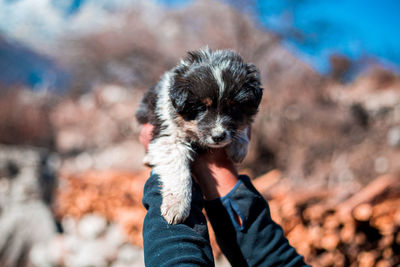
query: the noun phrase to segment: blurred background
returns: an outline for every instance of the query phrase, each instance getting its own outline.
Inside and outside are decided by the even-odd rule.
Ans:
[[[69,267],[102,266],[143,266],[141,230],[145,211],[141,204],[142,188],[150,171],[142,166],[144,151],[138,140],[139,126],[133,116],[143,92],[190,50],[198,49],[208,45],[213,49],[233,49],[260,68],[264,97],[254,125],[250,152],[240,169],[252,177],[257,188],[269,201],[273,218],[281,224],[291,244],[314,266],[399,266],[400,260],[400,37],[400,3],[389,0],[316,1],[300,0],[229,0],[223,1],[203,0],[96,0],[0,0],[0,266],[64,266]],[[215,238],[211,238],[218,266],[229,266],[216,245]]]

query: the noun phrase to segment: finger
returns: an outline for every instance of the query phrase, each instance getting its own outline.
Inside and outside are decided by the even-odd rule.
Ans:
[[[143,124],[140,131],[139,140],[142,143],[146,150],[147,152],[148,146],[153,137],[153,133],[152,135],[154,129],[154,125],[150,124]]]

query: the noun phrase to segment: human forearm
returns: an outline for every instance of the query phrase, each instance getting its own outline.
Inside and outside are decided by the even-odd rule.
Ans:
[[[205,203],[206,211],[217,237],[218,242],[222,250],[233,266],[306,266],[303,259],[288,242],[284,235],[281,227],[272,221],[268,205],[264,198],[258,193],[247,176],[240,176],[240,181],[236,184],[231,192],[224,196]]]

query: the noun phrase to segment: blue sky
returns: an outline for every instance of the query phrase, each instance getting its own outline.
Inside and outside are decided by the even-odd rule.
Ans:
[[[290,49],[300,57],[322,73],[329,72],[329,56],[334,53],[344,55],[354,60],[367,57],[379,61],[386,66],[400,71],[400,1],[396,0],[338,0],[332,1],[320,0],[226,0],[225,1],[240,7],[240,10],[248,10],[253,7],[252,13],[257,21],[268,29],[282,36],[284,45]],[[192,0],[157,0],[157,2],[174,7],[187,4]]]
[[[308,63],[321,73],[329,73],[329,57],[333,54],[341,54],[351,58],[362,66],[365,59],[378,61],[400,73],[400,0],[337,0],[333,1],[321,0],[219,0],[236,6],[241,12],[250,12],[256,22],[282,37],[282,43],[300,58]],[[117,8],[124,10],[135,2],[129,0],[0,0],[0,35],[14,39],[41,52],[46,51],[52,51],[58,45],[54,41],[66,34],[72,35],[78,33],[82,34],[118,22],[110,16],[108,11]],[[195,0],[153,0],[170,8],[181,7],[189,4]],[[81,16],[68,16],[72,14]]]
[[[262,24],[276,32],[283,35],[286,44],[296,50],[307,61],[322,72],[328,71],[328,56],[333,53],[343,54],[355,60],[363,56],[376,57],[383,63],[399,70],[400,58],[400,1],[392,0],[347,0],[326,1],[322,0],[306,1],[282,0],[278,1],[257,1],[257,13]]]

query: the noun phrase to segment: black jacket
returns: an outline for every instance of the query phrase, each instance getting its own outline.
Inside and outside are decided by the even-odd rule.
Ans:
[[[163,218],[160,213],[161,198],[160,191],[160,185],[157,175],[152,174],[146,183],[144,190],[143,203],[147,211],[143,227],[143,239],[145,264],[150,267],[167,266],[214,266],[214,261],[208,235],[206,220],[201,210],[204,206],[215,233],[221,249],[230,262],[232,266],[306,266],[303,259],[288,242],[284,235],[281,227],[272,221],[268,205],[265,199],[256,190],[247,176],[240,176],[237,184],[226,196],[210,201],[203,201],[199,187],[195,184],[193,188],[193,200],[190,215],[183,224],[169,225]],[[238,215],[242,224],[238,223]]]

